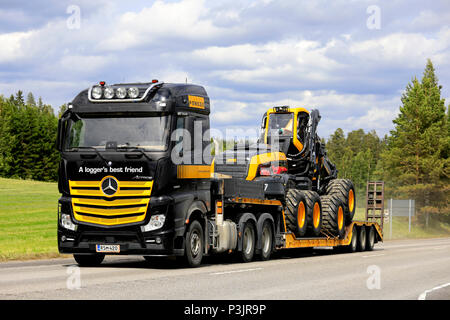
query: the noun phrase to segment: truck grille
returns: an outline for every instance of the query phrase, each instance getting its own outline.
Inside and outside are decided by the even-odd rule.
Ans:
[[[115,179],[118,184],[117,191],[111,195],[104,193],[101,188],[103,181],[73,181],[69,180],[70,193],[72,198],[72,207],[75,219],[81,222],[110,226],[126,224],[139,222],[144,220],[146,215],[153,185],[153,181],[119,181]]]

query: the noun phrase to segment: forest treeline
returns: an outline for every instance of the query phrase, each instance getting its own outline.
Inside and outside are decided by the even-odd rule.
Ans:
[[[402,96],[398,115],[393,121],[393,129],[388,136],[379,137],[375,131],[354,130],[346,133],[339,127],[325,142],[329,158],[337,165],[339,177],[352,179],[359,195],[359,199],[363,199],[367,181],[385,181],[387,197],[407,199],[411,198],[416,200],[419,221],[427,224],[430,215],[439,220],[450,222],[450,163],[449,159],[450,147],[450,128],[449,109],[441,95],[442,86],[438,82],[432,62],[428,60],[421,79],[415,77],[408,83]],[[31,92],[25,99],[21,90],[8,98],[0,95],[0,176],[47,181],[56,181],[59,158],[55,145],[58,117],[67,106],[61,105],[57,117],[50,105],[44,104],[40,97],[37,102]],[[222,146],[226,149],[235,143],[222,141]]]

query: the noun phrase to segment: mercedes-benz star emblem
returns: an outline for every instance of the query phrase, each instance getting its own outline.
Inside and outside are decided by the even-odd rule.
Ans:
[[[118,182],[115,178],[109,177],[102,182],[101,187],[103,193],[109,196],[110,196],[116,193],[118,189]]]

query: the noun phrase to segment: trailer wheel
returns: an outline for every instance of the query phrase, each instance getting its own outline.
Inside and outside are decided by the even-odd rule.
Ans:
[[[326,190],[326,194],[331,195],[335,195],[343,202],[345,210],[345,224],[348,225],[352,222],[355,213],[356,205],[356,198],[355,189],[353,184],[351,180],[347,179],[334,179],[329,182]]]
[[[337,236],[341,239],[345,236],[344,210],[344,206],[341,200],[337,196],[333,195],[325,195],[321,197],[323,217],[323,222],[322,227],[327,231],[333,235]]]
[[[260,256],[261,260],[266,261],[264,260],[269,260],[273,249],[273,233],[271,223],[267,220],[266,220],[263,225],[261,236],[261,251]]]
[[[322,228],[323,219],[322,214],[322,206],[320,198],[318,193],[313,191],[304,191],[305,196],[306,200],[307,210],[307,226],[309,234],[313,236],[319,236]]]
[[[252,261],[254,256],[255,250],[256,238],[255,234],[255,230],[252,223],[248,221],[244,224],[244,227],[242,233],[242,250],[240,253],[240,257],[243,262],[248,262]]]
[[[184,258],[186,263],[191,267],[196,267],[200,266],[203,257],[204,243],[203,229],[200,222],[194,220],[189,226],[188,230],[186,234],[185,243],[185,254]]]
[[[287,204],[285,214],[286,223],[287,231],[292,231],[297,237],[301,237],[305,235],[307,230],[307,208],[305,195],[302,191],[294,189],[290,189],[287,193]]]
[[[365,226],[363,226],[359,228],[358,233],[358,237],[357,250],[360,251],[365,251],[366,247],[366,240],[367,242],[366,234],[366,230]]]
[[[103,261],[105,256],[105,254],[92,254],[86,255],[78,254],[74,254],[73,256],[78,265],[84,267],[91,267],[100,265]]]
[[[373,227],[371,226],[369,227],[368,228],[367,237],[366,246],[366,250],[368,251],[372,251],[374,247],[375,241],[375,231]]]
[[[356,225],[354,225],[352,231],[352,236],[350,244],[345,248],[347,249],[346,251],[350,253],[356,252],[357,251],[358,241],[358,231]]]

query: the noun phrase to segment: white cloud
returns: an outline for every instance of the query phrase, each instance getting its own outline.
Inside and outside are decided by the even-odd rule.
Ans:
[[[24,49],[24,42],[28,40],[29,38],[33,36],[33,32],[14,32],[10,33],[0,34],[0,43],[2,44],[2,48],[0,51],[0,63],[4,63],[13,61],[18,60],[24,57],[28,53]]]
[[[158,46],[158,42],[166,43],[175,39],[183,39],[187,41],[202,42],[207,39],[211,39],[215,37],[220,37],[224,34],[229,34],[234,31],[229,28],[220,28],[215,26],[213,22],[209,17],[208,10],[204,5],[204,0],[184,0],[186,1],[164,3],[163,1],[157,1],[150,7],[144,8],[138,12],[127,12],[119,17],[117,25],[105,35],[108,37],[100,43],[99,47],[105,50],[123,50],[150,44]]]

